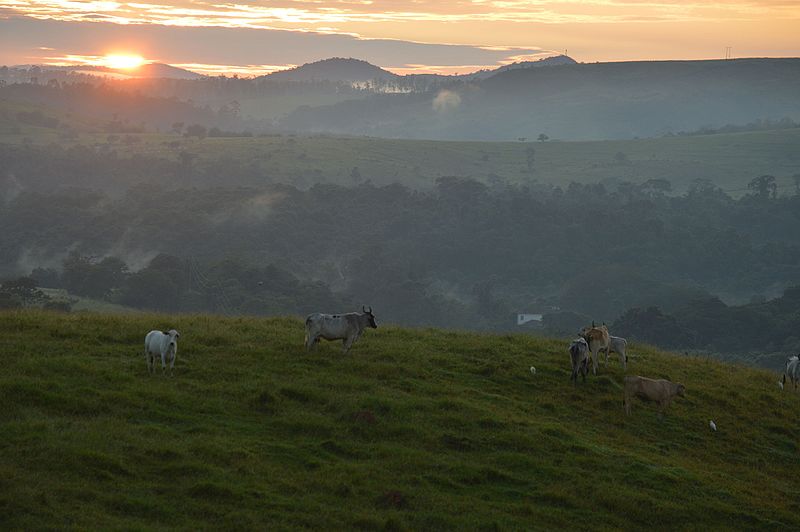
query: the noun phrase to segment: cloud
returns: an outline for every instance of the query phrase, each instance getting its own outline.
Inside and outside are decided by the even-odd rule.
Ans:
[[[488,48],[464,45],[429,44],[389,39],[362,39],[348,35],[280,30],[208,27],[169,27],[158,25],[122,25],[110,23],[70,22],[13,17],[0,20],[0,64],[41,63],[64,62],[64,58],[100,57],[110,53],[126,53],[139,55],[148,60],[188,66],[194,65],[205,73],[262,73],[331,57],[355,57],[389,69],[413,68],[418,72],[424,71],[424,65],[436,65],[443,70],[453,69],[463,72],[504,64],[512,56],[535,55],[549,52],[531,47]]]

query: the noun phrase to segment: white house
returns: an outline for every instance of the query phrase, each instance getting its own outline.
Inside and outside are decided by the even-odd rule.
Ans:
[[[519,326],[532,321],[538,322],[542,322],[543,316],[542,314],[519,313],[517,317],[517,325]]]

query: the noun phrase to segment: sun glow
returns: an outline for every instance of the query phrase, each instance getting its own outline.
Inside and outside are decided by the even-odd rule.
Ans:
[[[143,57],[131,54],[110,54],[103,57],[102,60],[103,65],[113,69],[119,69],[128,70],[137,68],[144,64],[145,61]]]

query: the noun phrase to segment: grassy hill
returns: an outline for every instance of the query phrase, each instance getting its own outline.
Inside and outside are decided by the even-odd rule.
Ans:
[[[614,362],[584,385],[570,387],[564,342],[521,336],[496,336],[387,327],[369,331],[346,357],[329,343],[310,355],[302,351],[303,324],[295,318],[258,319],[199,316],[56,314],[31,311],[0,313],[0,348],[4,370],[0,378],[0,526],[5,529],[77,528],[398,529],[594,529],[620,527],[775,529],[800,526],[798,439],[800,435],[800,395],[777,389],[775,374],[701,359],[678,357],[633,345],[629,372],[683,381],[688,397],[677,400],[663,420],[652,407],[637,403],[628,419],[622,414],[621,367]],[[147,375],[141,345],[147,330],[175,326],[181,333],[175,376]],[[720,431],[711,433],[707,422],[713,417]]]
[[[320,107],[296,108],[280,123],[289,130],[389,137],[461,140],[498,140],[537,136],[541,133],[564,139],[624,139],[655,136],[667,131],[684,131],[730,123],[741,124],[764,118],[800,117],[800,58],[742,59],[730,61],[648,61],[573,64],[547,68],[517,69],[501,72],[479,83],[448,86],[449,94],[428,92],[403,95],[387,94]],[[442,97],[449,103],[442,107]]]
[[[800,172],[800,129],[610,141],[562,142],[473,142],[384,139],[364,137],[310,136],[285,136],[189,139],[173,134],[146,133],[113,135],[103,132],[101,124],[43,109],[43,115],[60,119],[60,124],[71,124],[73,133],[67,138],[61,128],[49,128],[17,123],[12,119],[22,107],[12,102],[0,102],[0,143],[11,147],[24,144],[46,146],[56,142],[65,146],[84,145],[96,150],[112,150],[122,157],[144,155],[177,161],[189,154],[198,168],[211,168],[201,183],[194,181],[183,185],[207,185],[214,186],[257,185],[266,181],[287,183],[304,187],[321,182],[354,185],[353,168],[358,168],[359,179],[369,179],[377,185],[396,183],[418,188],[430,188],[438,177],[455,175],[489,182],[497,178],[513,183],[534,181],[563,185],[573,181],[586,183],[627,181],[640,182],[657,178],[670,180],[676,191],[682,192],[697,178],[709,179],[735,195],[745,192],[747,183],[754,177],[764,174],[776,175],[782,192],[791,192],[795,186],[790,176]],[[226,169],[236,165],[246,170],[232,175]],[[532,166],[527,166],[531,147],[533,151]]]

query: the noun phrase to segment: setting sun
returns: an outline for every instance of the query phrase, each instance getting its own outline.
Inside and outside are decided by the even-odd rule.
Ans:
[[[127,54],[108,54],[102,60],[104,65],[113,69],[135,69],[142,65],[145,61],[143,57],[137,55]]]

